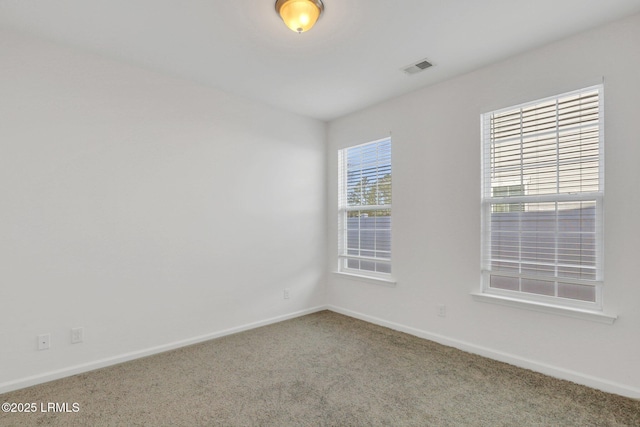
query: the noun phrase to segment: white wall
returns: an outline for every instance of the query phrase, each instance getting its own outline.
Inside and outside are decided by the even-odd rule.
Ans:
[[[235,97],[222,92],[42,42],[5,29],[0,34],[0,392],[146,354],[311,310],[325,303],[326,204],[325,124]],[[52,333],[52,349],[36,351],[36,334]],[[84,327],[85,343],[70,344],[70,328]],[[283,288],[291,288],[291,299],[283,300]]]
[[[329,278],[328,301],[335,310],[519,365],[614,392],[640,398],[640,289],[638,277],[640,222],[640,166],[640,103],[640,15],[535,50],[443,83],[417,91],[329,123],[329,269],[336,270],[337,149],[393,134],[393,273],[399,283],[393,288],[360,282],[334,275]],[[620,316],[613,325],[474,301],[470,293],[480,291],[480,113],[600,83],[604,76],[605,122],[605,311]],[[437,304],[446,304],[447,317],[437,317]]]

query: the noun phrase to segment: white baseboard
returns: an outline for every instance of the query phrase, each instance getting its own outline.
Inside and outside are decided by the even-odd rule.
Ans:
[[[550,365],[529,359],[454,339],[385,320],[329,304],[328,309],[341,314],[395,330],[442,344],[451,347],[523,368],[532,370],[549,376],[569,381],[596,389],[640,400],[640,389],[578,372]]]
[[[546,364],[451,338],[410,327],[332,305],[315,307],[263,320],[220,331],[116,356],[69,367],[8,382],[0,383],[0,394],[113,365],[225,336],[294,318],[328,309],[341,314],[412,335],[471,353],[542,373],[554,377],[570,381],[607,392],[616,394],[640,400],[640,389]]]
[[[0,394],[55,380],[109,366],[168,351],[225,336],[260,327],[309,314],[328,309],[327,305],[315,307],[251,323],[228,329],[173,342],[158,346],[98,360],[24,378],[7,382],[0,383]]]

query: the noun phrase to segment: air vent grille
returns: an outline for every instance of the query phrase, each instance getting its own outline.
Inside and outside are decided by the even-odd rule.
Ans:
[[[402,68],[402,69],[405,73],[410,75],[415,74],[424,70],[432,66],[432,65],[433,64],[426,60],[421,60],[417,62],[408,66]]]

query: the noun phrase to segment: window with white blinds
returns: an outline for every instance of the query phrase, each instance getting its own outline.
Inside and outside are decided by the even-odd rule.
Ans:
[[[482,115],[483,141],[483,257],[483,292],[567,306],[601,309],[603,226],[603,136],[602,85]]]
[[[339,150],[339,271],[383,277],[391,272],[391,141],[388,138]]]

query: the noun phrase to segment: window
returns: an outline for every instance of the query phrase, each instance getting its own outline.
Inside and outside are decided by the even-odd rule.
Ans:
[[[339,151],[339,271],[373,276],[388,277],[391,271],[391,140],[389,138],[344,149]]]
[[[491,187],[492,196],[496,198],[499,197],[516,196],[520,196],[525,194],[524,185],[518,184],[513,185],[499,185]],[[519,204],[496,204],[492,207],[494,212],[510,212],[519,210],[521,208]]]
[[[483,292],[570,307],[602,309],[601,289],[602,285],[603,164],[602,87],[598,86],[482,115],[483,141],[483,234],[482,238]]]

